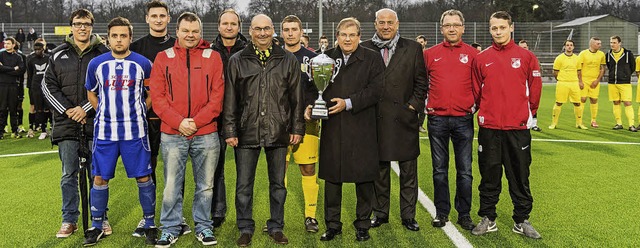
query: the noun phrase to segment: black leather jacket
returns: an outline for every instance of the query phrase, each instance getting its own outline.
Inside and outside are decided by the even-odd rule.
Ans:
[[[277,46],[273,46],[272,53],[264,65],[260,62],[252,44],[248,44],[243,50],[235,54],[229,59],[229,63],[226,69],[228,77],[225,86],[225,96],[223,108],[223,133],[225,138],[237,137],[239,147],[279,147],[289,145],[290,134],[305,135],[305,123],[303,115],[304,109],[302,86],[300,82],[301,73],[300,64],[293,54]]]
[[[73,38],[69,35],[64,43],[52,51],[45,75],[45,79],[42,85],[43,93],[53,112],[53,129],[51,137],[52,143],[57,144],[57,142],[64,140],[79,140],[80,124],[68,117],[65,113],[66,110],[80,105],[87,113],[85,128],[85,134],[89,138],[93,137],[93,120],[95,112],[87,98],[87,91],[85,87],[86,73],[89,62],[97,56],[109,51],[101,42],[100,38],[92,34],[90,46],[80,54],[73,43]]]

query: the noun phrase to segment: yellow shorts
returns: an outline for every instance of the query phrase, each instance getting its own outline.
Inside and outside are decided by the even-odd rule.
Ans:
[[[578,82],[558,82],[556,88],[556,102],[562,103],[566,103],[568,99],[571,103],[579,103],[580,101],[580,90]]]
[[[632,85],[630,84],[609,84],[608,86],[608,90],[609,100],[612,101],[632,101]]]
[[[583,98],[588,98],[586,97],[593,99],[598,99],[600,91],[600,82],[595,88],[591,88],[590,85],[593,80],[588,80],[586,81],[582,81],[584,82],[584,86],[581,92],[580,96]]]
[[[289,155],[292,151],[295,164],[313,164],[318,162],[319,152],[319,121],[313,121],[311,122],[306,122],[306,130],[302,142],[296,145],[290,145],[288,149],[288,153]],[[291,156],[287,155],[286,159],[287,163],[290,161],[290,157]]]

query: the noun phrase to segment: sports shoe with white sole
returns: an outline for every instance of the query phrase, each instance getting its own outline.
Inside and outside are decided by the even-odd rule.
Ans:
[[[43,140],[47,138],[48,137],[48,133],[45,131],[46,132],[42,132],[39,136],[38,139],[41,140]]]
[[[178,240],[178,237],[176,237],[170,233],[166,232],[162,232],[162,233],[161,237],[157,240],[155,247],[158,248],[168,248]]]
[[[66,238],[68,237],[78,230],[78,228],[76,224],[74,223],[62,223],[61,227],[57,233],[56,236],[58,238]]]
[[[102,224],[102,231],[104,232],[104,236],[107,236],[112,234],[112,228],[109,223],[108,220],[104,220]]]
[[[530,238],[534,239],[538,239],[542,238],[541,236],[535,229],[528,220],[524,220],[524,222],[522,223],[516,223],[512,229],[513,232],[517,233]]]
[[[144,229],[145,224],[145,220],[143,219],[141,219],[138,224],[136,228],[132,234],[132,236],[137,237],[145,237],[145,227]]]
[[[473,235],[483,235],[489,232],[494,232],[499,231],[495,222],[490,220],[489,218],[485,216],[482,219],[475,228],[471,231]]]
[[[217,241],[214,235],[212,230],[208,229],[206,229],[201,232],[197,234],[197,238],[202,244],[206,246],[215,245],[217,244]]]

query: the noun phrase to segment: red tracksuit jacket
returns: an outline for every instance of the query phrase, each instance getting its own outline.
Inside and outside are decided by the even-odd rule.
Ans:
[[[480,127],[499,130],[520,130],[532,128],[532,117],[538,109],[542,88],[541,73],[538,60],[533,53],[518,46],[512,40],[504,46],[494,44],[478,54],[473,65],[473,93],[478,109],[478,123]]]
[[[429,88],[428,99],[426,109],[427,114],[441,116],[462,116],[475,113],[472,80],[472,64],[478,52],[476,49],[461,41],[461,42],[453,46],[449,43],[445,41],[422,52],[429,77]]]

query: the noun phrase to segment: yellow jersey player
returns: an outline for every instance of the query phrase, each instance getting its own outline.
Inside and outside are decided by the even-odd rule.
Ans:
[[[578,57],[578,68],[581,69],[578,73],[579,82],[583,86],[581,92],[581,108],[580,115],[582,116],[587,97],[590,99],[591,126],[597,129],[598,125],[596,121],[598,110],[598,100],[600,89],[600,83],[604,73],[606,65],[604,52],[600,51],[602,41],[597,37],[591,37],[589,44],[589,48],[581,52]]]
[[[621,115],[620,103],[623,102],[625,109],[625,115],[627,118],[629,126],[629,131],[633,132],[637,132],[637,130],[634,126],[634,115],[632,105],[632,95],[631,76],[636,68],[635,58],[632,52],[622,46],[622,42],[620,36],[612,36],[610,39],[610,44],[611,50],[605,55],[606,64],[609,71],[608,76],[608,92],[609,98],[613,103],[613,112],[616,124],[613,128],[615,130],[623,129]]]
[[[564,44],[564,52],[556,57],[553,67],[554,71],[554,75],[557,81],[556,92],[556,102],[553,108],[552,123],[549,127],[549,129],[555,129],[558,124],[558,120],[561,112],[561,108],[562,104],[569,100],[574,104],[574,112],[576,120],[576,127],[580,129],[588,129],[582,122],[580,98],[580,90],[584,85],[579,83],[578,75],[579,71],[578,64],[578,56],[573,53],[574,47],[574,42],[571,40],[566,40]]]

